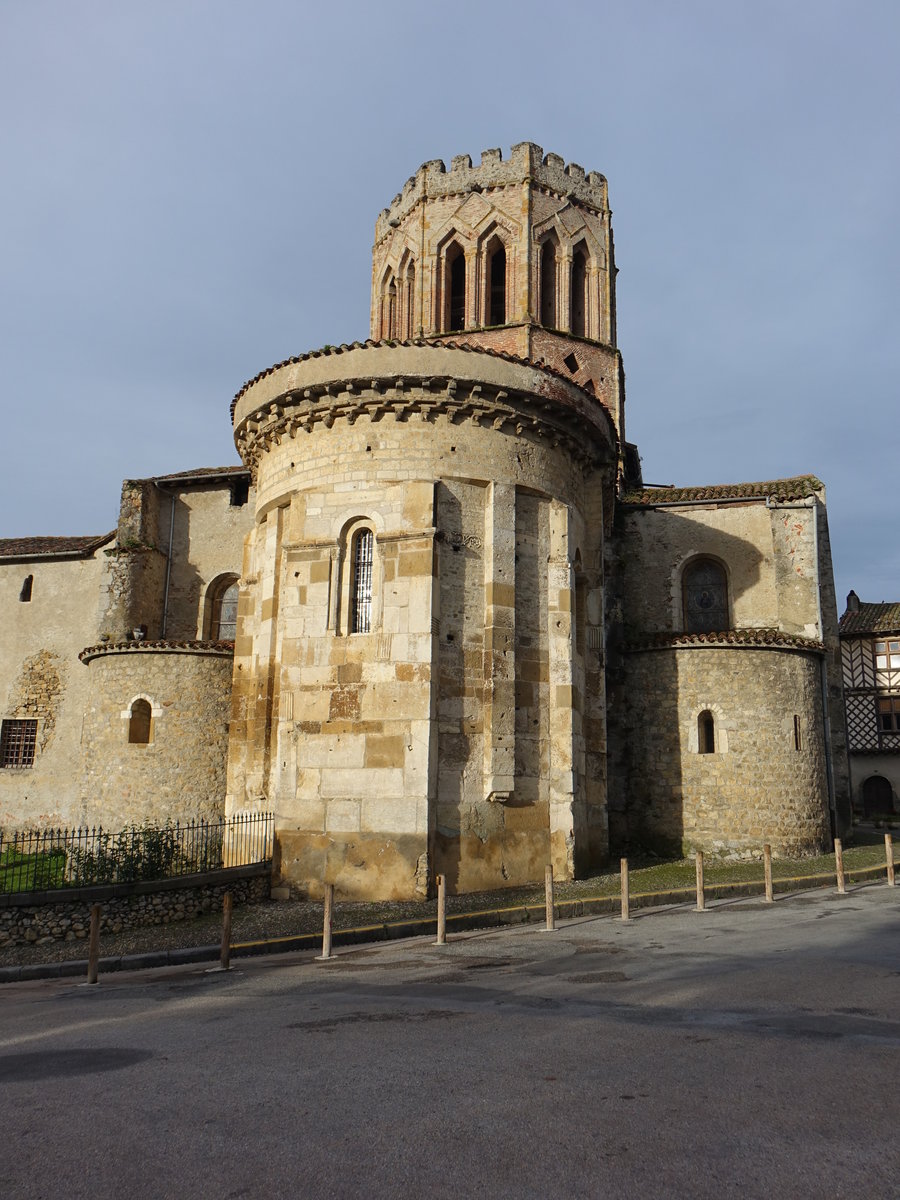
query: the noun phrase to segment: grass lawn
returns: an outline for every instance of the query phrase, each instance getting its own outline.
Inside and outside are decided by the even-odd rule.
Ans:
[[[47,889],[63,886],[67,853],[61,849],[24,855],[7,848],[0,853],[0,894],[15,892]]]

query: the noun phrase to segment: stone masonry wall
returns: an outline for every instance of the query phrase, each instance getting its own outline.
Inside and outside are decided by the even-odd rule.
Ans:
[[[90,675],[90,695],[84,717],[81,785],[83,822],[113,827],[195,817],[219,817],[223,812],[232,666],[231,654],[222,650],[192,651],[145,646],[102,650],[79,670]],[[129,712],[136,698],[148,699],[152,713],[151,742],[145,745],[129,743]]]
[[[775,853],[789,856],[818,852],[828,838],[828,795],[818,654],[804,652],[720,647],[702,647],[630,653],[626,669],[628,705],[628,838],[632,843],[688,850],[696,847],[715,854],[759,854],[764,843],[770,843]],[[715,753],[698,753],[698,717],[706,709],[715,719]],[[795,749],[794,715],[800,718],[801,749]]]
[[[270,876],[265,874],[221,884],[211,884],[162,890],[148,890],[129,896],[116,896],[102,901],[101,924],[101,955],[103,934],[188,920],[221,910],[224,893],[230,892],[236,905],[262,903],[270,898]],[[60,942],[84,941],[86,957],[91,907],[96,900],[60,897],[52,901],[39,904],[12,904],[0,906],[0,950],[25,945],[42,945]]]
[[[32,766],[0,769],[0,827],[9,829],[78,824],[80,817],[78,769],[83,715],[88,695],[88,676],[76,659],[82,647],[96,640],[98,595],[106,561],[101,550],[92,557],[72,560],[47,560],[0,563],[0,608],[5,616],[0,624],[0,718],[38,720],[36,754]],[[24,578],[34,577],[30,602],[19,601]]]
[[[606,463],[589,476],[600,489],[614,469],[615,447],[608,418],[598,408],[588,417],[578,406],[590,400],[564,382],[489,355],[435,347],[370,347],[287,365],[249,385],[236,402],[237,441],[256,471],[257,525],[247,544],[237,642],[227,809],[274,807],[282,877],[314,896],[328,880],[347,896],[410,896],[427,890],[439,870],[458,891],[541,878],[553,827],[553,862],[561,877],[572,875],[575,859],[574,807],[583,803],[585,772],[581,722],[569,710],[580,704],[584,677],[573,669],[572,528],[583,528],[586,453]],[[371,632],[351,633],[347,621],[352,533],[364,525],[375,533]],[[516,681],[530,683],[534,725],[516,724]],[[594,787],[594,808],[605,821],[605,797]],[[559,428],[578,411],[578,433]],[[569,714],[552,729],[554,705]],[[551,539],[550,509],[559,528]],[[259,430],[274,419],[278,431]],[[519,600],[524,624],[517,634]]]

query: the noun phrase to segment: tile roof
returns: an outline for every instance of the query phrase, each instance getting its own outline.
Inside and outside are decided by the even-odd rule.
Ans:
[[[100,547],[115,537],[115,531],[101,535],[77,537],[66,537],[44,536],[0,539],[0,558],[65,557],[89,557]]]
[[[211,477],[249,476],[249,470],[241,464],[222,467],[205,467],[175,472],[170,474],[132,480],[128,482],[161,482],[200,479]]]
[[[873,633],[900,633],[900,603],[860,603],[857,611],[846,610],[841,617],[839,623],[839,631],[841,635]]]
[[[621,497],[622,504],[638,506],[649,506],[709,501],[747,499],[771,499],[782,502],[808,498],[823,489],[821,481],[815,475],[804,475],[790,478],[752,483],[725,484],[693,487],[648,487],[626,491]]]
[[[230,413],[233,420],[237,404],[245,392],[262,379],[284,367],[316,358],[342,354],[354,350],[382,347],[422,347],[463,351],[475,354],[482,354],[502,359],[508,362],[532,367],[558,377],[577,387],[581,386],[573,378],[544,362],[524,358],[492,347],[476,345],[438,337],[434,339],[391,339],[358,341],[338,346],[329,346],[290,357],[261,371],[241,387],[231,402]],[[586,392],[592,399],[602,404],[592,392]]]

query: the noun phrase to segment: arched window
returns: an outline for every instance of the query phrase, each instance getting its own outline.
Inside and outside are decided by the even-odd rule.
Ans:
[[[582,243],[575,250],[572,258],[570,307],[571,319],[571,331],[575,336],[587,336],[587,318],[588,304],[587,300],[588,260],[585,247]]]
[[[713,714],[709,710],[705,710],[698,715],[698,752],[702,754],[715,754],[715,722]]]
[[[235,641],[236,631],[239,587],[237,578],[231,574],[223,577],[211,587],[209,595],[207,633],[208,638],[212,640]]]
[[[372,586],[374,551],[374,535],[371,529],[361,528],[354,534],[351,544],[350,617],[350,633],[367,633],[371,631],[372,615]]]
[[[33,582],[33,575],[29,575],[25,577],[21,590],[19,598],[20,602],[30,602],[32,598]]]
[[[415,320],[414,315],[415,293],[415,267],[414,263],[410,262],[406,274],[406,320],[405,337],[410,338],[415,337]]]
[[[540,301],[541,323],[544,327],[553,329],[557,328],[557,252],[558,244],[555,234],[551,234],[542,244],[540,260]]]
[[[489,266],[488,273],[489,295],[489,303],[486,323],[492,326],[506,324],[506,253],[504,245],[498,239],[494,239],[489,248]]]
[[[146,699],[138,698],[131,705],[128,732],[128,740],[130,744],[147,745],[151,742],[152,719],[152,711],[150,703]]]
[[[696,558],[685,567],[682,579],[682,590],[684,627],[687,632],[719,632],[729,628],[727,582],[725,570],[718,562],[707,558]]]
[[[395,281],[391,279],[387,291],[386,333],[389,338],[396,338],[398,335],[398,317],[397,290]]]
[[[455,241],[447,251],[446,262],[446,272],[449,285],[447,301],[448,306],[447,317],[447,328],[451,331],[463,330],[465,326],[466,288],[466,265],[464,251]]]

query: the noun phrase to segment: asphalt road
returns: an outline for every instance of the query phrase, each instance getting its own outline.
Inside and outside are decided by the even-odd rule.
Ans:
[[[575,919],[549,934],[533,927],[461,935],[445,948],[424,939],[341,951],[327,964],[303,954],[243,961],[227,974],[191,967],[108,976],[92,989],[67,979],[7,985],[0,990],[0,1191],[5,1200],[170,1197],[446,1197],[785,1198],[900,1197],[900,888],[861,886],[845,897],[820,892],[795,895],[768,907],[757,900],[718,904],[702,915],[685,908],[640,912],[627,925],[610,917]]]

